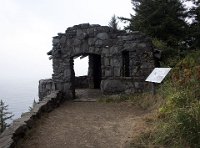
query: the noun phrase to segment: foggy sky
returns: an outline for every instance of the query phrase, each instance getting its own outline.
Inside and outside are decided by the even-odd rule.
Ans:
[[[47,52],[52,49],[52,37],[57,35],[58,32],[64,32],[67,28],[77,24],[84,23],[107,25],[111,18],[114,14],[118,16],[129,17],[132,10],[131,0],[0,0],[1,5],[0,12],[0,80],[4,79],[33,79],[50,78],[52,73],[52,61],[48,60]],[[84,60],[77,65],[76,66],[80,73],[81,74],[84,68],[79,64],[82,63],[87,63],[87,60]]]

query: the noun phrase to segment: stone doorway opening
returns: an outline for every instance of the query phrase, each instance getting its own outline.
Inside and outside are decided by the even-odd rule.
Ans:
[[[101,72],[102,74],[101,65],[101,56],[96,54],[80,54],[82,55],[77,55],[73,57],[72,56],[73,64],[72,70],[73,72],[72,81],[72,85],[75,93],[74,98],[79,98],[80,96],[84,97],[82,92],[85,90],[84,92],[88,93],[92,91],[90,90],[93,89],[99,89],[100,92],[101,78],[102,80]],[[78,63],[73,61],[78,58],[82,59],[84,58],[88,58],[88,63],[86,67],[87,67],[87,74],[81,76],[76,74],[80,72],[78,71],[81,70],[81,65],[74,65]],[[87,93],[86,97],[89,95]],[[74,68],[76,67],[76,71]],[[77,67],[78,67],[80,68],[77,69]],[[81,94],[79,93],[80,91],[81,93]],[[89,89],[90,91],[88,91]]]
[[[89,63],[88,72],[89,84],[89,88],[100,89],[101,79],[101,56],[99,55],[94,54],[90,54],[89,57]]]

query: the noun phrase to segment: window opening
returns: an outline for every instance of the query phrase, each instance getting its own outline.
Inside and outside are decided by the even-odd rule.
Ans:
[[[123,62],[122,65],[123,63],[122,68],[122,76],[125,77],[129,77],[130,75],[130,69],[129,65],[130,67],[129,58],[129,52],[127,51],[123,51],[122,54],[122,58]]]

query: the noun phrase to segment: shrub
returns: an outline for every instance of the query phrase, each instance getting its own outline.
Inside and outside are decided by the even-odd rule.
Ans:
[[[168,146],[181,147],[195,147],[193,148],[199,147],[200,143],[200,95],[199,91],[200,85],[199,72],[200,58],[200,52],[195,52],[190,54],[180,62],[176,66],[172,72],[171,77],[167,82],[163,85],[161,93],[163,93],[163,97],[166,99],[165,103],[159,110],[159,118],[160,116],[159,124],[157,128],[158,129],[155,134],[154,142]]]
[[[2,133],[9,125],[6,121],[12,118],[13,116],[13,114],[12,113],[7,111],[8,109],[8,105],[4,105],[6,104],[1,100],[0,101],[0,133]]]

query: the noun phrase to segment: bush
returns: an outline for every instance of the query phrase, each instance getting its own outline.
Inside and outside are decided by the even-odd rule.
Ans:
[[[0,100],[0,133],[2,133],[8,126],[9,128],[9,123],[8,125],[7,120],[11,119],[14,115],[10,112],[8,112],[8,105],[4,105],[6,104],[2,101],[4,100]]]
[[[166,99],[165,103],[159,110],[159,116],[160,120],[157,129],[159,129],[155,132],[154,143],[161,144],[168,146],[179,147],[200,147],[200,95],[199,91],[200,85],[200,80],[199,76],[200,68],[199,69],[200,63],[200,52],[193,52],[186,57],[178,63],[172,72],[171,77],[164,85],[159,93],[163,93],[163,97]]]
[[[172,111],[174,112],[169,115],[168,113],[168,117],[165,118],[158,127],[158,131],[156,132],[155,139],[155,143],[161,143],[167,146],[172,145],[175,147],[184,147],[188,146],[193,147],[198,147],[200,144],[200,102],[197,102],[199,103],[193,105],[193,106],[185,108],[180,108]]]

